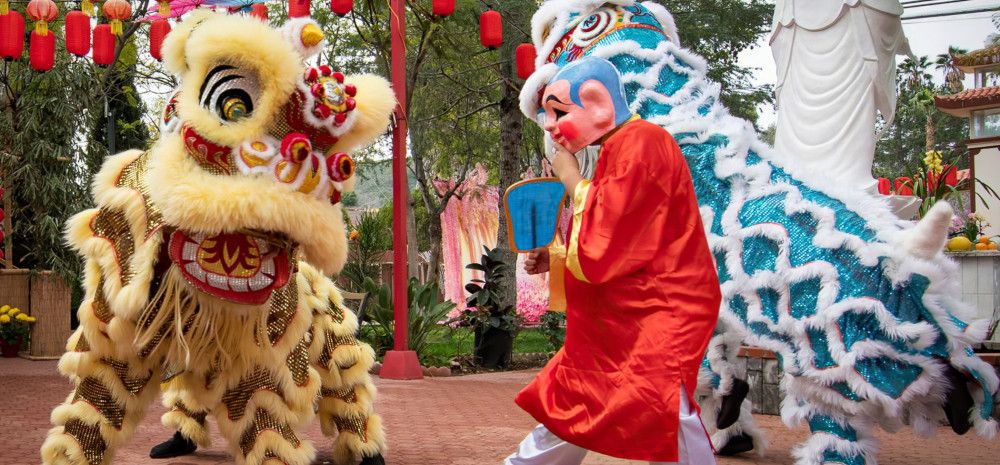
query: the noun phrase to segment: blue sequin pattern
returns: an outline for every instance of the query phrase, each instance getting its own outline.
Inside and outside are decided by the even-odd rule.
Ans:
[[[903,233],[898,222],[874,222],[866,213],[794,174],[759,139],[751,126],[731,117],[718,100],[719,87],[707,80],[701,60],[671,43],[654,16],[644,6],[604,7],[591,15],[614,15],[605,33],[585,47],[570,45],[552,60],[560,65],[589,54],[610,60],[621,73],[631,108],[645,119],[667,128],[678,142],[688,164],[722,286],[725,320],[741,322],[746,344],[774,350],[784,362],[784,371],[811,385],[811,392],[827,392],[826,399],[842,399],[846,410],[859,403],[872,402],[886,405],[908,399],[912,387],[919,383],[931,384],[944,358],[986,387],[990,374],[980,372],[977,358],[951,346],[948,339],[970,326],[932,295],[932,274],[900,270],[902,261],[887,238]],[[810,428],[856,442],[855,431],[821,415],[809,418]],[[823,460],[851,465],[864,464],[863,456],[844,457],[828,449]],[[992,412],[992,391],[980,388],[983,398],[976,411],[985,421]],[[707,358],[702,365],[714,389],[719,387],[719,372]],[[592,24],[601,18],[584,19]]]

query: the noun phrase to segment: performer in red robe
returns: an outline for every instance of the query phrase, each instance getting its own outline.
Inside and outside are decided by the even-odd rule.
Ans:
[[[509,465],[579,464],[588,450],[626,459],[705,465],[716,463],[693,398],[699,367],[717,319],[721,297],[718,280],[699,213],[690,173],[676,142],[666,130],[633,116],[627,107],[620,78],[611,63],[599,58],[585,58],[568,65],[551,79],[541,96],[546,130],[560,146],[553,167],[574,199],[574,220],[565,245],[565,258],[557,249],[533,251],[527,261],[528,272],[564,273],[567,322],[566,344],[514,401],[541,423],[504,462]],[[574,153],[597,142],[602,145],[592,182],[582,179]]]

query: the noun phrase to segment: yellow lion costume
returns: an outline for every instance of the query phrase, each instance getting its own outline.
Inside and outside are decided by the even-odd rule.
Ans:
[[[164,45],[165,64],[182,82],[164,114],[162,136],[147,152],[130,151],[108,158],[93,185],[97,207],[74,216],[68,227],[68,241],[86,258],[85,299],[78,311],[81,324],[70,340],[58,367],[77,387],[50,415],[54,424],[41,450],[44,464],[100,465],[112,463],[114,450],[129,438],[162,383],[164,403],[169,409],[161,421],[203,446],[208,444],[206,416],[213,415],[239,464],[307,465],[316,457],[314,447],[296,435],[318,411],[324,435],[337,435],[334,459],[339,463],[381,463],[386,444],[379,417],[371,411],[375,390],[368,373],[375,357],[371,347],[354,339],[358,323],[327,274],[339,272],[346,258],[346,239],[339,195],[352,187],[354,164],[347,152],[366,145],[387,128],[395,102],[387,81],[373,76],[344,76],[325,66],[306,68],[303,61],[321,50],[322,33],[313,21],[299,17],[277,31],[254,18],[197,12],[170,33]]]

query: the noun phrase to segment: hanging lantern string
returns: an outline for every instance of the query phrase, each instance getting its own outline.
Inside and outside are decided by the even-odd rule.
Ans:
[[[389,12],[392,17],[392,20],[397,21],[401,21],[399,17],[393,9],[390,4],[390,0],[386,0],[386,4]],[[405,37],[405,30],[401,32],[403,35],[402,45],[403,49],[402,53],[407,53],[407,47]],[[404,14],[405,16],[405,11]]]

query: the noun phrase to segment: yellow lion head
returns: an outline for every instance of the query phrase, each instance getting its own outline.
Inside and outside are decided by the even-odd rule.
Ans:
[[[164,45],[165,66],[179,77],[180,85],[163,114],[161,137],[152,148],[148,174],[149,194],[169,228],[168,256],[190,282],[204,292],[238,303],[261,303],[290,278],[298,255],[327,274],[340,271],[346,258],[346,242],[340,198],[353,185],[354,163],[348,152],[369,144],[386,129],[396,101],[386,80],[370,75],[345,76],[325,66],[307,68],[303,62],[321,49],[323,36],[315,22],[304,17],[291,20],[279,31],[254,18],[198,11],[169,34]]]

